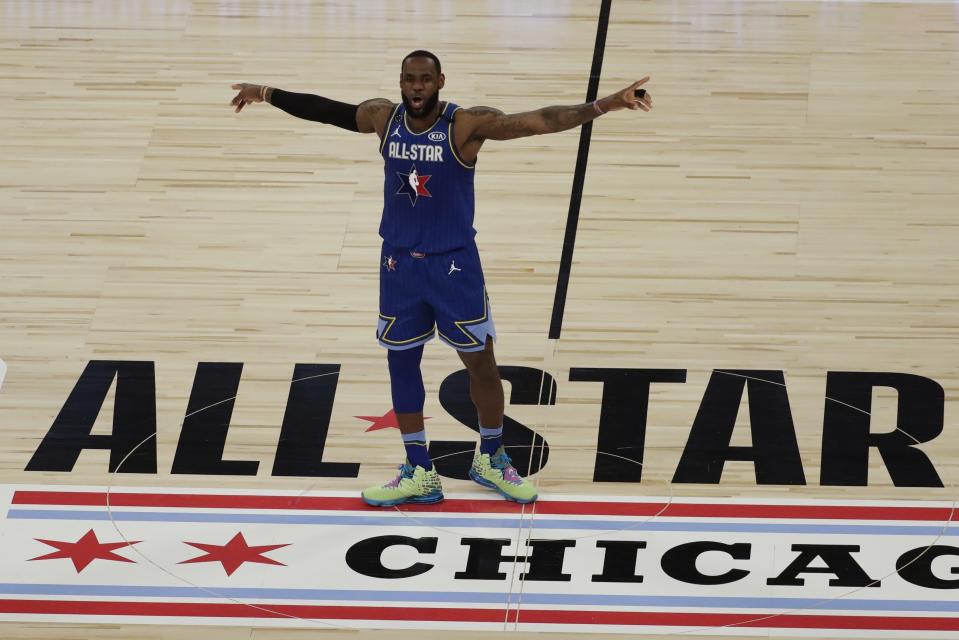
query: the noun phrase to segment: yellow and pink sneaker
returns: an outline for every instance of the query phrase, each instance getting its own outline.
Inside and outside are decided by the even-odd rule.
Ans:
[[[494,455],[476,452],[469,474],[470,478],[479,484],[495,490],[508,500],[524,504],[534,502],[538,496],[536,489],[530,482],[520,476],[511,463],[509,457],[501,446]]]
[[[444,498],[439,476],[435,468],[427,470],[421,466],[411,466],[408,461],[399,466],[400,474],[391,481],[383,485],[367,488],[361,494],[364,501],[373,506],[393,506],[405,503],[430,504],[441,502]]]

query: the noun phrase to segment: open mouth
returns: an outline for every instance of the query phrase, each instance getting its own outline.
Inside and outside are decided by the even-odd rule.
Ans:
[[[424,103],[424,99],[419,96],[413,96],[410,101],[414,108],[419,109],[423,107]]]

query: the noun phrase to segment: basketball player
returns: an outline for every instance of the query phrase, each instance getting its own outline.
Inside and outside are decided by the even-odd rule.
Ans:
[[[613,110],[651,110],[651,95],[633,91],[648,81],[647,77],[614,94],[587,104],[549,107],[511,115],[490,107],[463,108],[439,98],[445,82],[439,59],[429,51],[417,50],[403,58],[400,77],[401,101],[397,104],[381,97],[352,105],[309,94],[298,94],[266,86],[246,84],[233,85],[239,92],[230,103],[238,113],[248,103],[267,102],[296,117],[326,123],[355,132],[378,134],[385,167],[384,204],[379,232],[381,236],[379,315],[376,337],[387,350],[393,404],[406,450],[406,460],[395,480],[362,491],[363,500],[374,506],[389,506],[405,503],[435,503],[444,499],[440,479],[428,455],[423,415],[425,393],[420,367],[424,344],[438,332],[440,339],[455,349],[469,372],[470,396],[477,409],[481,441],[469,474],[473,480],[518,503],[531,503],[538,497],[535,487],[517,473],[502,445],[504,394],[493,352],[495,331],[473,229],[474,207],[473,172],[480,148],[487,139],[503,140],[568,130]]]

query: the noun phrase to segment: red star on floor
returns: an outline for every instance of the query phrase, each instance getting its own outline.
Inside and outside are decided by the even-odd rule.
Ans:
[[[29,561],[68,558],[72,561],[78,573],[90,564],[94,559],[100,559],[124,562],[135,562],[131,559],[114,554],[112,550],[136,544],[141,541],[106,543],[99,542],[94,531],[91,529],[76,542],[69,542],[39,539],[34,539],[59,550],[45,555],[30,559]]]
[[[177,563],[182,564],[206,562],[221,562],[228,577],[245,562],[249,562],[285,566],[285,564],[263,556],[262,554],[282,547],[289,546],[288,544],[249,546],[243,536],[242,532],[238,532],[226,545],[217,545],[189,542],[185,543],[206,552],[204,555]]]
[[[353,416],[356,418],[366,420],[373,423],[365,430],[368,432],[388,428],[399,428],[399,426],[395,411],[391,408],[387,413],[382,416]],[[424,416],[424,420],[430,419],[430,417]]]

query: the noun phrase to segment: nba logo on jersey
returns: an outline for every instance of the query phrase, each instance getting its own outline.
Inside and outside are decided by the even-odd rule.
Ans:
[[[415,206],[417,199],[421,196],[432,197],[432,195],[425,186],[432,176],[430,175],[419,175],[414,164],[410,169],[408,173],[397,171],[396,173],[400,180],[400,186],[395,195],[400,195],[405,194],[409,196],[411,205]]]

